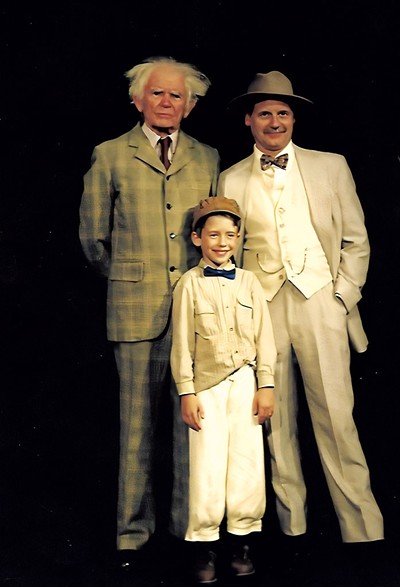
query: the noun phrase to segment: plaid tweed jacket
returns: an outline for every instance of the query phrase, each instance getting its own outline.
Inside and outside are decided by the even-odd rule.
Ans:
[[[169,316],[173,287],[183,273],[198,263],[199,256],[190,239],[192,210],[202,198],[215,195],[220,162],[217,150],[199,142],[181,131],[171,166],[167,172],[138,123],[131,131],[115,139],[100,144],[93,150],[91,167],[84,177],[84,189],[81,201],[79,235],[85,256],[100,273],[108,278],[107,309],[107,330],[109,341],[135,341],[154,339],[164,330]]]

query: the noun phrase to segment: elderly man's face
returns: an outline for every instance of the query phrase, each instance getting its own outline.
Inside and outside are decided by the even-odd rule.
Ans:
[[[177,69],[170,65],[166,64],[158,67],[152,72],[144,89],[143,97],[134,97],[134,102],[138,110],[143,113],[145,123],[158,134],[168,134],[178,129],[182,119],[187,116],[195,105],[195,101],[187,102],[187,94],[183,76]]]
[[[280,101],[270,100],[266,100],[255,104],[252,115],[246,114],[245,120],[245,124],[250,127],[257,147],[261,151],[273,155],[285,148],[292,138],[293,128],[295,120],[293,112],[288,104]]]

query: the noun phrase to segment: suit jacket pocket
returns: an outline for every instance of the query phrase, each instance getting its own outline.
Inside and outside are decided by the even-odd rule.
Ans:
[[[144,263],[140,261],[118,261],[111,264],[109,275],[109,281],[125,281],[138,282],[143,280],[144,267]]]

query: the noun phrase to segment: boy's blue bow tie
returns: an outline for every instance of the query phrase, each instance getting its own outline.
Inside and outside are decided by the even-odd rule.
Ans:
[[[204,269],[204,276],[215,276],[224,277],[231,280],[235,279],[235,277],[236,269],[234,268],[228,270],[218,269],[208,266],[207,265]]]

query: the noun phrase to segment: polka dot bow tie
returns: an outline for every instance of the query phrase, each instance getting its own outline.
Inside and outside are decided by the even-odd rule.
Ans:
[[[288,163],[289,155],[285,154],[279,156],[275,158],[267,154],[263,154],[260,159],[261,169],[264,171],[273,165],[274,165],[286,171],[286,168]]]

